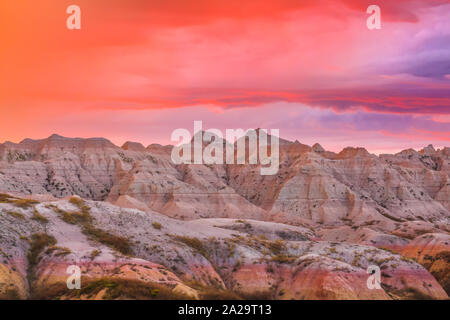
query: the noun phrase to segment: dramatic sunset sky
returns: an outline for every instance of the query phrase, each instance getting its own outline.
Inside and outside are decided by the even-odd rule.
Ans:
[[[338,151],[347,146],[363,146],[373,153],[394,152],[410,147],[418,149],[431,143],[436,147],[450,146],[450,0],[145,0],[0,0],[0,141],[18,142],[24,138],[43,138],[53,133],[74,137],[103,136],[119,145],[128,140],[150,143],[170,143],[170,133],[177,128],[193,129],[193,120],[202,120],[205,128],[277,128],[282,137],[311,145],[317,141],[328,150]],[[81,6],[82,30],[68,30],[66,9],[71,3]],[[366,9],[371,3],[381,6],[382,30],[368,30]]]

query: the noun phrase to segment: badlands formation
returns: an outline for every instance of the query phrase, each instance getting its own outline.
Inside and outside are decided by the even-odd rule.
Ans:
[[[450,291],[450,148],[435,150],[431,145],[419,151],[409,149],[393,155],[372,155],[362,148],[346,148],[338,153],[326,151],[318,144],[309,146],[280,139],[280,167],[277,175],[261,176],[258,165],[173,165],[170,156],[172,147],[153,144],[147,147],[130,141],[119,147],[102,138],[80,139],[53,135],[46,139],[0,144],[0,299],[222,299],[447,299]],[[66,268],[73,264],[82,268],[81,289],[68,290]],[[368,289],[366,268],[376,264],[381,270],[381,289]]]

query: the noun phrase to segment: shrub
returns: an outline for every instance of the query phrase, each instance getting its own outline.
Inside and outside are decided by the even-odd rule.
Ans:
[[[13,211],[8,211],[7,214],[8,214],[15,218],[21,219],[25,219],[25,216],[21,213]]]
[[[282,254],[278,254],[280,255],[273,256],[271,260],[275,262],[282,263],[288,263],[293,261],[297,258],[293,257],[292,257]]]
[[[62,296],[67,293],[68,289],[67,288],[67,284],[64,282],[55,282],[44,286],[40,285],[36,285],[32,287],[31,294],[31,299],[39,300],[43,300],[58,299]],[[69,290],[72,291],[80,291],[78,290]]]
[[[176,235],[175,240],[179,241],[185,244],[194,249],[207,258],[209,257],[209,253],[207,249],[204,246],[202,242],[198,238],[185,236],[177,236]]]
[[[423,293],[416,289],[411,287],[408,287],[401,291],[401,294],[403,294],[405,299],[410,300],[431,300],[434,299],[430,296],[424,293]]]
[[[25,209],[32,207],[34,205],[39,203],[38,201],[30,199],[22,199],[11,196],[7,194],[1,193],[0,194],[0,203],[9,203],[13,204],[18,207]]]
[[[431,271],[432,274],[441,285],[448,295],[450,295],[450,268],[448,267],[450,262],[450,251],[443,251],[439,253],[434,257],[433,261],[438,261],[437,263],[442,266],[441,268],[437,268]]]
[[[89,207],[85,206],[82,206],[82,211],[80,212],[68,212],[61,209],[56,206],[53,205],[49,206],[53,209],[64,222],[71,224],[84,223],[88,223],[92,220],[91,216],[89,212]]]
[[[69,201],[73,204],[80,208],[81,212],[67,212],[53,205],[52,208],[60,217],[64,221],[71,224],[79,224],[83,233],[93,240],[104,244],[126,255],[130,255],[132,252],[132,247],[130,242],[127,238],[111,234],[108,232],[101,229],[97,228],[92,225],[92,218],[89,206],[85,205],[84,201],[77,197],[71,197]]]
[[[278,255],[284,250],[285,250],[285,242],[282,240],[277,240],[275,241],[264,241],[266,248],[267,248],[272,251],[273,254]]]
[[[75,224],[79,223],[86,222],[91,219],[89,215],[85,213],[81,212],[69,212],[62,210],[58,208],[57,214],[58,213],[60,218],[65,222],[71,224]]]
[[[21,298],[21,297],[17,289],[13,288],[14,289],[7,289],[5,293],[2,295],[0,295],[0,299],[3,300],[20,300]]]
[[[85,204],[84,200],[78,197],[72,196],[69,200],[70,203],[76,206],[81,209]]]
[[[196,280],[190,280],[185,282],[185,284],[194,289],[198,291],[200,300],[243,300],[243,295],[248,295],[246,294],[241,294],[230,290],[224,289],[220,286],[218,287],[206,286],[200,282]],[[254,297],[248,293],[249,299]]]
[[[232,291],[207,287],[209,288],[204,288],[200,293],[200,299],[205,300],[243,300],[243,298],[241,297],[236,293]]]
[[[439,253],[438,253],[435,258],[435,260],[439,260],[441,259],[445,261],[446,263],[450,263],[450,251],[443,251]]]
[[[90,255],[91,260],[94,260],[99,254],[100,256],[100,251],[96,249],[92,251]]]
[[[11,196],[7,194],[1,193],[0,194],[0,203],[12,203],[12,202],[14,198],[14,197]]]
[[[333,248],[329,248],[328,252],[331,254],[337,253],[337,252],[336,248],[332,247]]]
[[[39,213],[36,208],[34,208],[33,213],[33,215],[31,219],[35,220],[42,223],[48,223],[48,219]]]
[[[106,231],[94,227],[90,224],[85,223],[83,226],[83,233],[88,236],[95,240],[108,246],[118,251],[123,254],[128,255],[132,254],[132,248],[130,242],[127,238],[111,234]]]
[[[161,224],[157,222],[153,222],[152,224],[153,228],[158,229],[156,230],[160,230],[162,227],[162,225]]]
[[[273,300],[273,294],[269,291],[255,291],[257,292],[246,293],[238,292],[239,296],[247,300]]]
[[[71,224],[75,224],[77,223],[77,219],[70,213],[63,210],[61,210],[59,215],[62,220],[67,223]]]
[[[360,254],[356,254],[354,257],[354,258],[351,264],[353,266],[359,266],[359,260],[361,256]]]
[[[65,247],[54,246],[51,246],[46,250],[46,254],[50,254],[56,251],[55,257],[63,256],[67,255],[71,253],[71,251],[69,248]]]
[[[39,203],[38,201],[29,199],[17,199],[13,201],[13,204],[18,207],[25,209],[32,207],[34,205]]]

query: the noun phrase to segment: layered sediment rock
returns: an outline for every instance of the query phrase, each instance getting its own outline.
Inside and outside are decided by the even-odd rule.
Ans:
[[[440,283],[446,292],[450,294],[450,234],[434,233],[429,233],[417,237],[404,248],[401,253],[407,257],[413,258],[427,268],[435,277]]]
[[[8,233],[1,237],[0,293],[2,297],[28,297],[36,293],[32,284],[40,283],[38,287],[49,287],[52,282],[61,283],[64,269],[74,259],[83,265],[83,271],[97,279],[117,277],[117,261],[130,279],[145,279],[146,283],[158,283],[157,278],[165,278],[169,288],[201,298],[201,288],[214,286],[238,292],[244,296],[257,294],[280,298],[365,298],[372,294],[360,282],[364,277],[371,253],[358,253],[367,258],[362,265],[355,264],[357,254],[349,254],[338,257],[320,250],[315,241],[330,249],[336,246],[353,253],[352,245],[362,248],[378,248],[394,257],[397,272],[387,273],[384,292],[373,294],[371,298],[446,297],[434,278],[448,291],[448,257],[446,244],[450,229],[450,149],[435,150],[431,145],[419,151],[410,149],[391,155],[373,155],[363,148],[346,148],[338,153],[329,152],[318,144],[311,146],[280,139],[280,166],[276,175],[262,176],[259,164],[227,164],[219,165],[189,164],[175,165],[171,160],[172,146],[151,145],[146,148],[137,142],[128,142],[119,148],[104,138],[80,139],[53,135],[47,139],[37,140],[27,139],[17,144],[7,142],[0,145],[0,191],[19,198],[28,198],[42,203],[34,206],[50,222],[44,226],[33,214],[31,207],[17,209],[12,198],[4,197],[2,216]],[[91,213],[106,232],[123,234],[140,242],[133,242],[133,258],[119,254],[108,246],[100,245],[84,234],[79,225],[70,225],[70,231],[55,209],[44,207],[52,203],[69,212],[77,210],[72,205],[56,199],[68,199],[73,194],[88,200],[105,201],[91,203]],[[39,263],[30,269],[26,263],[34,233],[51,233],[60,247],[67,248],[73,253],[54,257],[59,251],[43,256]],[[415,259],[427,269],[413,269],[401,257]],[[281,251],[273,248],[270,243],[279,240],[288,242]],[[416,277],[427,279],[427,289],[419,288]],[[99,250],[99,256],[91,261],[89,251]],[[156,230],[152,224],[153,220],[166,226]],[[170,275],[170,281],[158,273],[159,268]],[[275,277],[281,271],[287,279]],[[286,279],[298,284],[289,287]],[[36,274],[36,279],[30,279],[30,272]],[[302,286],[308,289],[297,291]]]

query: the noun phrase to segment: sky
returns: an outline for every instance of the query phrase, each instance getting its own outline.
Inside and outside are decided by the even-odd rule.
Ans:
[[[0,1],[0,141],[18,142],[25,138],[44,138],[54,133],[72,137],[104,137],[119,145],[129,140],[147,144],[154,143],[169,144],[172,131],[178,128],[193,130],[193,120],[202,120],[204,129],[213,128],[224,129],[251,128],[279,129],[281,137],[311,145],[318,142],[327,150],[338,151],[348,146],[362,146],[374,153],[395,152],[409,148],[419,149],[429,144],[439,147],[450,146],[450,0],[226,0],[43,0],[35,0]],[[66,29],[66,8],[74,3],[81,8],[81,30]],[[368,30],[366,8],[373,3],[381,8],[381,30]]]

